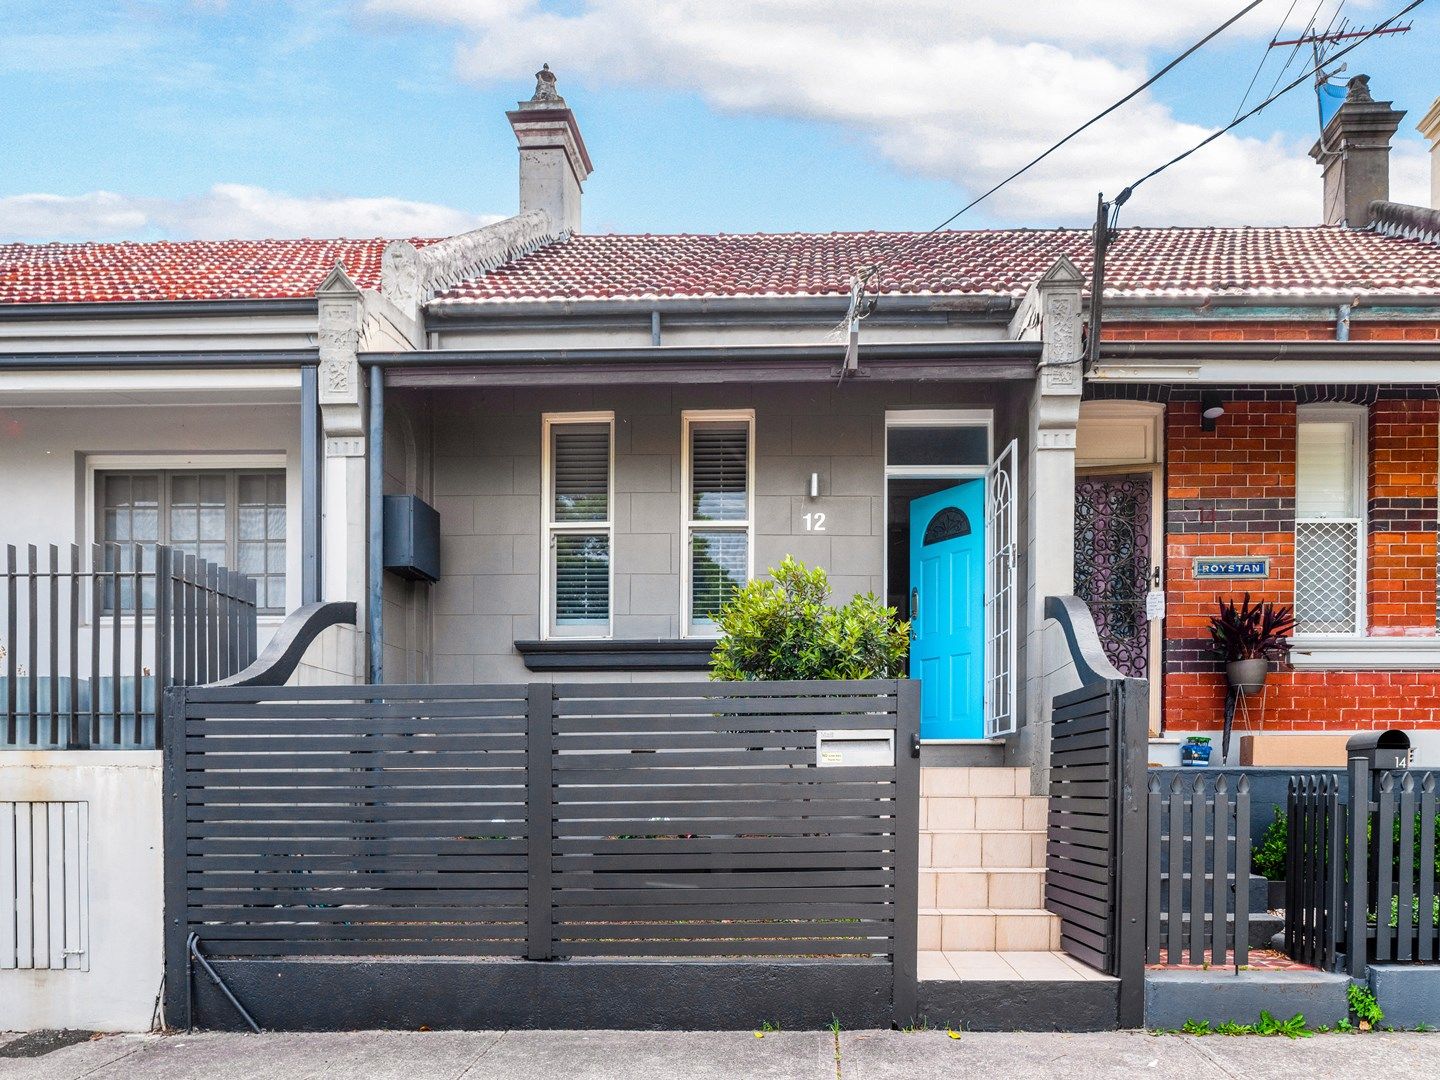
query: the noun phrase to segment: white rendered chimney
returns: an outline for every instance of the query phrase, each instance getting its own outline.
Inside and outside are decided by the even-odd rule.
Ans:
[[[1431,176],[1430,195],[1430,205],[1432,209],[1440,210],[1440,99],[1438,97],[1417,125],[1418,130],[1430,143]]]
[[[556,229],[572,233],[581,232],[581,204],[583,184],[593,170],[573,112],[556,90],[556,78],[546,63],[536,75],[537,82],[534,96],[506,114],[518,141],[520,161],[519,176],[520,212],[543,210],[549,214]]]

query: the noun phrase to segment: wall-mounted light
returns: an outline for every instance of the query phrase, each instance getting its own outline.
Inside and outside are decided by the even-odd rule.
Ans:
[[[808,497],[812,499],[818,498],[820,493],[820,478],[818,472],[811,472],[808,487]]]
[[[1212,432],[1216,430],[1216,422],[1225,412],[1224,402],[1219,391],[1203,391],[1200,398],[1201,418],[1201,431]]]

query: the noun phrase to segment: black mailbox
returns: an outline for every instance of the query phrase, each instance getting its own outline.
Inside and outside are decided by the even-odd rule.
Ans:
[[[1347,758],[1365,757],[1371,770],[1399,769],[1408,767],[1411,743],[1407,733],[1392,729],[1355,734],[1347,742]]]
[[[435,509],[414,495],[386,495],[383,501],[383,568],[409,580],[436,582],[440,577],[439,535],[439,515]]]

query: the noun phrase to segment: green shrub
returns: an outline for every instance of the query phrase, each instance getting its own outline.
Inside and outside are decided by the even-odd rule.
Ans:
[[[1252,871],[1274,881],[1284,880],[1286,873],[1286,859],[1288,848],[1288,820],[1285,812],[1276,806],[1272,821],[1266,826],[1252,850]]]
[[[726,602],[715,621],[722,636],[711,655],[711,678],[718,680],[834,680],[905,677],[905,663],[909,645],[909,623],[899,620],[895,609],[887,607],[871,594],[860,595],[839,607],[830,604],[831,590],[823,568],[810,568],[788,556],[769,578],[752,580]]]

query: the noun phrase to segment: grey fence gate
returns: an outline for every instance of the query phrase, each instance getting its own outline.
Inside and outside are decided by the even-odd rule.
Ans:
[[[1147,963],[1166,963],[1183,964],[1187,951],[1190,964],[1246,965],[1249,957],[1250,801],[1249,780],[1242,776],[1233,783],[1224,773],[1215,777],[1212,785],[1199,769],[1194,777],[1174,777],[1166,791],[1157,777],[1150,778],[1148,800]]]
[[[1148,827],[1146,796],[1148,682],[1123,676],[1105,657],[1087,607],[1075,597],[1049,597],[1045,613],[1064,629],[1083,686],[1053,698],[1045,900],[1046,908],[1061,917],[1061,949],[1098,970],[1121,979],[1117,1020],[1120,1027],[1139,1027],[1143,1024]]]
[[[1348,801],[1339,780],[1332,775],[1295,775],[1289,787],[1285,944],[1288,955],[1328,970],[1343,966],[1352,977],[1363,977],[1370,962],[1440,963],[1440,848],[1436,848],[1440,814],[1434,773],[1407,769],[1369,768],[1364,758],[1351,755]]]
[[[192,946],[265,1026],[299,1028],[386,1026],[722,1026],[762,1021],[874,1023],[914,1015],[918,861],[918,686],[907,682],[480,686],[212,687],[176,689],[166,739],[167,1013],[173,1023],[193,1014],[206,1025],[233,1026],[237,1015],[209,989],[187,983]]]

